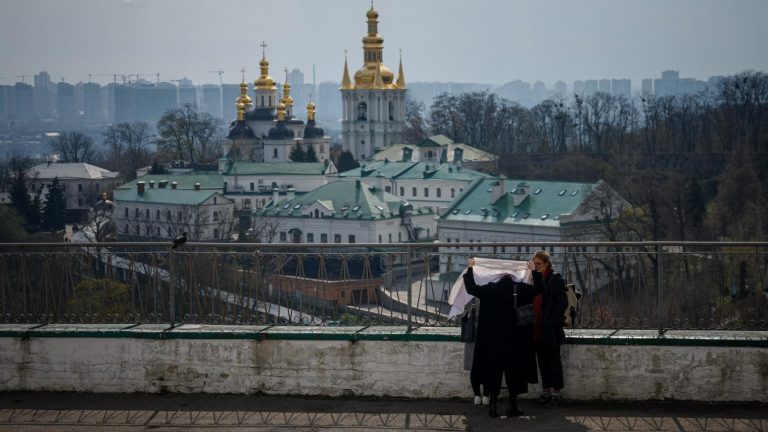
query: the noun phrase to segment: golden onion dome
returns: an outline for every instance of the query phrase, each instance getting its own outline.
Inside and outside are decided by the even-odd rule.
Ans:
[[[282,102],[278,104],[277,109],[277,121],[283,121],[285,120],[286,112],[286,106]]]
[[[306,108],[307,112],[307,119],[310,120],[314,120],[315,116],[315,111],[316,105],[312,102],[311,101],[307,104]]]
[[[355,86],[357,88],[376,88],[379,86],[374,86],[374,82],[376,78],[377,70],[378,68],[381,74],[381,79],[385,87],[386,88],[390,88],[393,83],[394,77],[394,73],[382,63],[376,62],[368,62],[354,74]]]
[[[236,100],[236,104],[241,103],[243,104],[245,109],[246,109],[252,105],[252,99],[247,95],[247,91],[248,85],[245,81],[240,84],[240,94]]]
[[[373,8],[373,5],[371,5],[371,9],[367,12],[367,18],[371,19],[375,19],[379,16],[377,11]]]
[[[256,90],[276,90],[275,82],[273,78],[268,74],[269,64],[265,57],[260,62],[260,67],[261,75],[254,83]]]

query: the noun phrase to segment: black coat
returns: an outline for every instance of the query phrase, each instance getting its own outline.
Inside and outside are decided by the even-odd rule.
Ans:
[[[539,293],[534,286],[515,282],[510,278],[505,278],[497,282],[479,286],[475,283],[472,267],[464,274],[464,282],[467,292],[481,300],[482,308],[479,315],[474,360],[481,371],[481,381],[494,394],[498,394],[502,370],[506,372],[511,394],[527,393],[527,383],[534,383],[538,382],[535,356],[533,346],[533,325],[519,327],[515,325],[514,302],[514,290],[516,285],[518,294],[517,305],[531,304],[535,295]]]
[[[564,313],[568,305],[565,281],[559,273],[552,273],[544,280],[543,275],[535,270],[532,274],[534,285],[537,291],[542,294],[542,329],[541,338],[538,344],[553,348],[563,344],[565,339],[563,328],[565,317]]]

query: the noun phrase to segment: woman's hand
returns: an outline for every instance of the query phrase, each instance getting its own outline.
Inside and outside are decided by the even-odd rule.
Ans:
[[[535,266],[533,262],[534,261],[529,261],[528,260],[527,265],[529,271],[533,271],[535,270]]]
[[[467,265],[470,269],[471,268],[475,265],[475,259],[472,257],[470,257],[467,261]]]

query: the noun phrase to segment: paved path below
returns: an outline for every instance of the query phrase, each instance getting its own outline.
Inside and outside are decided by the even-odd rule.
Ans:
[[[198,430],[203,431],[423,431],[628,431],[768,431],[768,404],[618,403],[595,403],[573,402],[554,410],[537,407],[530,401],[522,401],[520,405],[526,412],[526,417],[510,419],[491,419],[484,408],[462,400],[418,400],[351,398],[305,398],[279,396],[108,394],[56,393],[0,393],[0,431],[68,431],[113,432]],[[500,409],[506,407],[506,400],[501,400]]]

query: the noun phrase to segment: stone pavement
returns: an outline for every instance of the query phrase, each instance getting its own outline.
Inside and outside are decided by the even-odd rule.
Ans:
[[[531,401],[523,401],[519,404],[526,412],[526,417],[510,419],[490,419],[484,407],[476,407],[467,400],[419,400],[368,398],[318,398],[256,395],[251,396],[202,394],[184,395],[63,393],[15,393],[0,393],[0,431],[68,431],[111,432],[200,430],[205,431],[405,431],[619,431],[768,431],[768,404],[702,404],[662,402],[571,402],[555,410],[538,407]],[[506,405],[505,398],[500,405],[501,412]]]

